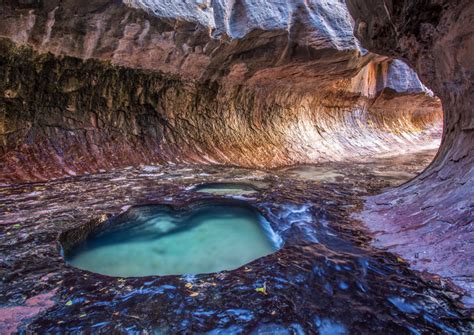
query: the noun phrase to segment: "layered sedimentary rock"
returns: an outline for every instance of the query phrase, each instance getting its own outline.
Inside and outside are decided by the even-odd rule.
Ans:
[[[122,2],[106,0],[95,0],[82,5],[74,1],[20,1],[12,0],[10,5],[3,5],[0,26],[0,35],[8,37],[18,44],[30,44],[38,51],[67,55],[84,59],[93,58],[110,61],[114,64],[132,68],[140,68],[178,75],[182,78],[218,78],[227,74],[238,83],[259,73],[255,81],[272,83],[279,77],[288,84],[288,77],[293,77],[301,84],[301,73],[316,82],[314,74],[350,73],[361,66],[366,59],[358,57],[359,48],[353,35],[350,17],[342,1],[312,1],[308,3],[288,1],[216,1],[211,5],[205,1],[190,1],[184,2],[147,0],[143,1],[129,0]],[[338,72],[333,71],[337,65]]]
[[[352,23],[344,3],[337,1],[314,1],[309,3],[249,1],[235,4],[224,1],[209,4],[205,2],[189,3],[146,1],[127,1],[126,5],[109,1],[94,1],[80,6],[74,1],[11,1],[2,7],[0,35],[6,38],[1,44],[1,65],[2,157],[0,177],[2,181],[39,180],[146,163],[184,162],[217,163],[269,168],[288,164],[347,159],[373,153],[405,151],[414,144],[427,143],[436,133],[432,124],[440,125],[441,111],[439,103],[404,63],[364,52],[352,34]]]
[[[369,199],[368,206],[363,217],[378,235],[377,244],[400,253],[414,263],[417,269],[426,270],[454,278],[456,282],[471,292],[471,298],[466,298],[466,302],[474,306],[474,284],[471,280],[474,276],[474,212],[474,111],[473,107],[474,91],[474,3],[470,1],[376,1],[348,0],[349,9],[356,19],[355,31],[357,36],[368,49],[374,52],[402,58],[414,67],[422,79],[441,99],[445,113],[443,139],[439,153],[429,169],[409,184]]]

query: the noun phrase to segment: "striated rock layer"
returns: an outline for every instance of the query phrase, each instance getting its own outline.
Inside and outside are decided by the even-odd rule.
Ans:
[[[92,1],[85,5],[72,1],[9,1],[2,6],[0,25],[0,72],[0,155],[0,181],[7,182],[42,180],[133,165],[172,162],[229,164],[270,168],[290,164],[352,159],[371,154],[404,152],[415,147],[436,145],[436,136],[441,132],[441,104],[403,62],[369,53],[360,48],[352,33],[353,25],[344,3],[340,1],[289,2],[285,1],[227,1],[178,3],[174,1],[127,1],[123,4],[111,1]]]
[[[402,58],[414,67],[422,79],[441,99],[445,113],[443,141],[437,157],[428,169],[416,179],[404,186],[369,199],[363,218],[378,236],[376,244],[397,252],[413,262],[415,268],[450,277],[472,294],[464,300],[474,307],[474,111],[473,107],[474,91],[474,2],[467,0],[445,1],[439,0],[417,1],[377,1],[347,0],[349,8],[356,21],[355,31],[358,37],[370,51]]]

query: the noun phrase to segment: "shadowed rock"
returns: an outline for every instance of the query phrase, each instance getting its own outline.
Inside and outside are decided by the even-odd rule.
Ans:
[[[355,28],[356,35],[370,51],[402,58],[414,67],[422,80],[441,99],[445,113],[443,140],[437,157],[428,169],[409,184],[369,199],[363,218],[377,234],[377,245],[399,253],[414,263],[415,268],[436,273],[450,277],[470,293],[471,298],[466,298],[466,303],[474,306],[474,252],[474,112],[473,108],[474,88],[474,65],[473,58],[474,36],[474,3],[469,1],[369,1],[347,0],[349,8],[356,21]]]

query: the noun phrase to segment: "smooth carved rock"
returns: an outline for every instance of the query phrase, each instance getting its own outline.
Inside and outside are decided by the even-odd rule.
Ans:
[[[356,21],[355,26],[356,34],[366,48],[373,52],[403,58],[416,69],[421,79],[441,99],[445,113],[443,139],[439,153],[432,165],[420,176],[407,185],[371,198],[363,215],[366,222],[378,235],[376,244],[397,252],[414,263],[417,269],[429,271],[450,277],[471,295],[464,300],[468,304],[474,306],[474,288],[472,284],[474,276],[474,212],[474,134],[472,126],[474,119],[473,101],[474,97],[474,3],[468,0],[444,1],[440,0],[418,1],[377,1],[347,0],[348,6]],[[380,203],[391,203],[390,207],[377,205]]]
[[[27,8],[13,1],[8,5],[3,5],[0,23],[0,36],[6,37],[18,44],[27,44],[41,53],[48,52],[59,55],[67,55],[84,59],[93,58],[110,61],[114,64],[128,67],[146,69],[177,75],[184,79],[235,81],[236,86],[244,80],[248,83],[272,85],[326,86],[336,80],[352,77],[374,57],[361,48],[354,36],[352,20],[343,1],[335,0],[291,1],[281,0],[213,1],[184,1],[128,0],[121,4],[112,1],[98,0],[79,5],[73,0],[43,2],[41,6],[33,5]]]
[[[183,162],[235,164],[252,167],[274,167],[289,164],[348,159],[374,153],[405,151],[407,147],[430,141],[436,134],[422,131],[440,122],[441,112],[439,103],[405,64],[361,50],[352,33],[352,22],[344,4],[339,1],[288,2],[282,1],[213,2],[212,6],[205,2],[127,1],[127,6],[109,1],[94,1],[79,5],[72,0],[24,4],[13,1],[1,6],[0,35],[12,40],[17,46],[2,41],[2,80],[0,90],[3,94],[0,107],[3,111],[0,179],[4,181],[47,179],[145,163]],[[64,57],[38,56],[46,52],[92,60],[83,62]],[[17,45],[28,45],[33,51]]]
[[[441,115],[438,102],[424,92],[422,87],[408,95],[400,95],[391,87],[378,92],[369,89],[366,96],[356,91],[361,87],[367,87],[385,78],[390,65],[376,66],[365,76],[359,76],[355,82],[347,80],[333,86],[333,91],[310,92],[306,94],[282,89],[269,92],[265,89],[255,90],[187,82],[159,74],[113,67],[93,60],[85,62],[67,57],[59,59],[50,55],[40,56],[27,49],[18,49],[4,40],[0,45],[0,73],[4,79],[0,86],[5,95],[0,101],[5,110],[2,133],[2,147],[3,157],[0,167],[2,181],[41,180],[142,164],[173,162],[235,164],[251,167],[275,167],[288,164],[350,159],[374,153],[406,151],[407,146],[417,146],[436,136],[436,131],[423,132],[439,122]],[[352,84],[354,93],[348,89]]]
[[[42,52],[48,51],[57,54],[64,54],[85,59],[92,58],[111,60],[114,64],[130,67],[156,70],[170,74],[179,74],[182,78],[206,80],[224,76],[233,65],[243,63],[247,65],[247,79],[259,71],[274,67],[272,80],[282,71],[286,71],[288,76],[295,70],[287,67],[296,62],[310,61],[319,66],[312,69],[316,74],[333,70],[327,66],[328,61],[339,62],[340,71],[354,72],[368,60],[360,57],[357,42],[352,33],[352,24],[345,5],[339,1],[313,1],[309,2],[277,1],[215,1],[212,6],[204,1],[124,1],[127,6],[111,1],[92,1],[79,6],[76,1],[45,1],[41,7],[32,9],[17,5],[3,5],[0,26],[0,36],[7,37],[20,44],[27,44]],[[333,59],[324,56],[329,54],[337,55]]]
[[[472,274],[472,203],[473,193],[472,27],[473,5],[466,0],[434,1],[347,0],[354,24],[343,0],[285,1],[281,0],[211,1],[96,0],[81,2],[70,0],[6,0],[0,6],[0,183],[46,180],[143,164],[189,163],[222,164],[269,168],[289,164],[352,159],[379,153],[396,153],[431,143],[440,130],[441,105],[424,83],[442,99],[445,110],[445,140],[436,162],[422,176],[409,184],[370,199],[363,217],[378,233],[377,245],[390,247],[415,263],[416,268],[450,276],[467,290]],[[98,192],[104,196],[103,187],[87,189],[88,195],[72,203],[57,184],[57,197],[47,201],[54,209],[40,217],[58,229],[64,221],[71,225],[69,206],[79,207],[82,222],[95,211],[113,213],[111,207],[140,201],[155,193],[176,197],[180,192],[158,192],[154,183],[124,185],[118,182],[120,197],[110,191],[101,207],[95,207]],[[46,300],[39,305],[27,299],[24,306],[4,308],[3,319],[17,327],[20,321],[38,314],[51,303],[49,293],[31,298]],[[20,284],[24,290],[39,286],[38,271],[25,267],[28,274]],[[40,259],[43,271],[63,265],[58,256],[52,263],[49,255]],[[296,261],[298,272],[303,258],[312,269],[315,257],[303,249]],[[296,184],[292,181],[282,184],[280,179],[273,189],[281,197]],[[30,207],[28,196],[12,196],[8,200],[15,205]],[[380,293],[369,305],[386,306],[388,300]],[[175,311],[154,298],[153,310]],[[421,81],[406,64],[391,57],[401,57],[420,73]],[[352,308],[341,300],[345,317],[351,319]],[[36,227],[38,219],[28,215],[26,228]],[[32,250],[28,239],[12,247]],[[332,187],[314,199],[334,197]],[[346,204],[340,200],[334,210],[336,219]],[[104,308],[99,316],[90,312],[91,319],[113,315]],[[96,285],[74,275],[81,283],[75,288]],[[115,180],[100,184],[116,192]],[[298,186],[308,194],[314,189],[305,182]],[[83,188],[65,183],[74,195]],[[373,271],[371,284],[383,286]],[[21,211],[12,215],[24,224]],[[353,30],[369,51],[360,46]],[[14,234],[14,240],[24,239],[22,234]],[[110,301],[118,297],[112,288]],[[333,299],[318,299],[331,305]],[[61,327],[55,317],[53,327]],[[114,288],[105,280],[101,285]],[[57,206],[63,200],[68,206]]]

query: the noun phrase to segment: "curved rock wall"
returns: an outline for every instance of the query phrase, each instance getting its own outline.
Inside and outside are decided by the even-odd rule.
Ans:
[[[402,152],[414,146],[435,143],[441,114],[438,101],[425,92],[422,86],[411,92],[407,90],[401,94],[389,86],[376,93],[372,86],[386,79],[391,61],[364,71],[356,78],[335,82],[331,90],[315,92],[291,91],[286,88],[273,89],[250,87],[229,88],[215,83],[184,82],[180,79],[161,74],[115,67],[95,60],[84,62],[75,58],[40,55],[25,47],[18,47],[4,40],[0,45],[0,74],[3,80],[0,84],[0,109],[3,113],[0,174],[2,181],[7,182],[49,179],[135,165],[171,162],[236,164],[241,166],[270,168],[284,165],[322,161],[351,159],[375,153]]]
[[[186,2],[141,0],[125,2],[127,6],[114,1],[98,0],[79,5],[74,1],[23,1],[11,0],[2,5],[0,17],[1,55],[0,105],[1,145],[0,180],[4,182],[42,180],[133,165],[171,162],[235,164],[245,166],[270,168],[289,164],[357,158],[368,154],[405,151],[415,146],[432,144],[441,126],[441,110],[439,102],[404,63],[369,53],[360,48],[352,33],[352,22],[343,1],[244,1]]]
[[[467,0],[383,1],[347,0],[348,6],[356,20],[355,31],[357,36],[368,49],[374,52],[402,58],[414,67],[421,78],[441,100],[445,111],[443,140],[437,158],[423,174],[407,185],[369,199],[364,218],[378,235],[377,244],[397,252],[414,262],[416,268],[451,277],[460,285],[470,292],[472,298],[466,298],[466,303],[474,305],[474,253],[474,155],[474,110],[473,106],[474,92],[474,2]]]

